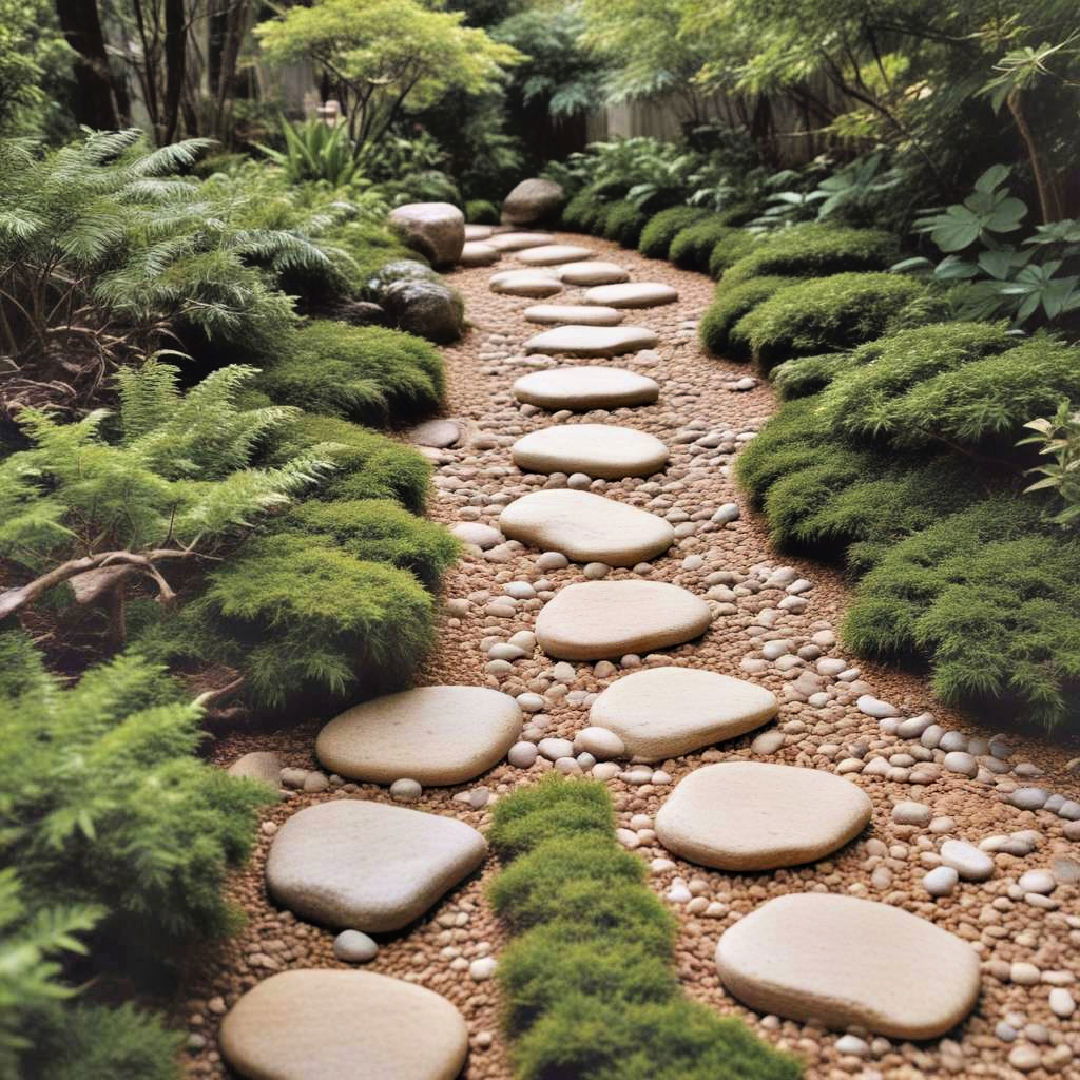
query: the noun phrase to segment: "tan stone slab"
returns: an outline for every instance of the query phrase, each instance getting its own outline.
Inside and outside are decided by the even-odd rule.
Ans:
[[[542,608],[535,624],[535,632],[540,646],[548,655],[559,659],[578,660],[616,659],[628,654],[640,654],[689,641],[705,632],[711,622],[711,612],[704,600],[677,586],[662,582],[631,580],[583,582],[566,586]]]
[[[322,969],[296,969],[273,975],[244,994],[224,1018],[217,1037],[222,1053],[235,1072],[249,1080],[339,1080],[348,1076],[368,1080],[455,1080],[464,1064],[468,1048],[468,1028],[458,1008],[437,993],[409,982],[371,972]]]
[[[511,252],[552,245],[555,239],[551,233],[531,232],[512,232],[496,233],[489,238],[488,242],[499,250],[505,252]]]
[[[335,799],[295,813],[275,834],[266,863],[267,889],[275,901],[302,918],[337,928],[349,928],[372,932],[396,930],[415,920],[483,862],[487,849],[481,833],[457,819],[389,805],[354,799]]]
[[[737,736],[767,723],[777,712],[777,700],[772,692],[751,682],[707,670],[677,667],[660,667],[636,672],[623,676],[600,693],[591,708],[591,724],[617,732],[628,752],[635,760],[651,762],[678,756]]]
[[[963,1020],[974,1005],[980,990],[979,955],[962,939],[898,907],[841,895],[815,892],[782,895],[753,910],[723,933],[716,950],[716,963],[722,983],[737,998],[758,1011],[801,1021],[813,1020],[840,1031],[855,1025],[890,1038],[919,1040],[939,1037]]]
[[[803,864],[819,859],[843,846],[862,831],[870,819],[872,805],[868,796],[851,782],[831,772],[758,762],[735,761],[697,768],[679,783],[655,817],[657,837],[669,851],[706,866],[729,870],[762,870]]]
[[[465,243],[485,241],[494,235],[496,227],[490,225],[470,224],[466,224],[464,228]]]
[[[602,305],[618,308],[643,308],[666,305],[678,301],[678,291],[670,285],[658,283],[628,283],[597,286],[588,290],[583,297],[585,303]]]
[[[555,354],[562,353],[584,357],[609,357],[628,352],[652,348],[658,344],[658,337],[654,331],[640,326],[613,326],[563,325],[536,335],[524,344],[525,351]]]
[[[611,262],[589,261],[570,263],[556,267],[556,273],[564,284],[578,286],[596,286],[626,282],[630,279],[629,271]]]
[[[669,457],[669,449],[652,435],[632,428],[601,424],[562,424],[531,432],[517,441],[512,448],[514,463],[524,470],[546,473],[557,472],[581,472],[596,478],[609,479],[652,475],[665,467]]]
[[[494,766],[521,735],[522,714],[514,698],[493,689],[473,686],[437,686],[419,688],[374,699],[349,709],[330,721],[320,732],[315,743],[316,756],[331,771],[354,780],[390,784],[401,778],[411,778],[426,786],[454,785],[470,780]]]
[[[559,551],[573,561],[584,563],[598,561],[614,566],[630,566],[656,557],[669,549],[674,542],[674,529],[667,521],[644,510],[592,493],[571,489],[553,489],[534,492],[510,503],[502,512],[499,523],[501,531],[506,537],[528,543],[543,550]]]
[[[506,270],[493,275],[489,280],[489,287],[493,292],[530,297],[543,297],[553,295],[563,290],[562,284],[555,276],[542,270]]]
[[[529,266],[551,266],[591,259],[596,256],[596,252],[588,248],[576,245],[558,244],[552,244],[521,250],[517,258],[523,263]]]
[[[490,244],[472,241],[467,241],[463,246],[458,262],[461,267],[469,268],[490,265],[499,261],[502,253]]]
[[[526,308],[522,314],[527,322],[549,325],[564,325],[571,324],[582,325],[613,326],[621,323],[626,314],[613,308],[568,304],[540,304]]]
[[[654,380],[625,369],[610,367],[584,365],[580,366],[566,366],[531,372],[516,381],[513,388],[515,395],[519,401],[551,409],[585,410],[651,404],[659,397],[659,386]]]

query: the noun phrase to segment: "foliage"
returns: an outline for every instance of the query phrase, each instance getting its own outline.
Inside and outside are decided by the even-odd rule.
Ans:
[[[726,275],[729,269],[752,251],[755,247],[764,242],[761,238],[756,238],[745,229],[734,229],[728,239],[722,239],[714,244],[708,258],[708,274],[714,279],[718,280]]]
[[[623,247],[630,248],[636,247],[642,229],[648,217],[630,200],[619,200],[609,205],[603,214],[601,233],[605,239],[618,243]]]
[[[388,130],[379,140],[367,142],[359,151],[361,167],[366,177],[374,181],[394,206],[420,201],[444,201],[460,205],[461,195],[456,184],[446,171],[448,160],[447,152],[429,133],[419,130],[400,132],[396,128]]]
[[[292,123],[283,117],[281,121],[281,132],[285,147],[283,151],[258,143],[257,148],[269,159],[284,169],[286,178],[291,185],[309,181],[324,181],[336,188],[347,186],[357,173],[358,163],[354,147],[345,126],[327,124],[318,118]]]
[[[605,202],[590,189],[586,188],[573,195],[564,206],[562,213],[562,224],[569,230],[587,233],[594,233],[606,210]]]
[[[671,242],[668,257],[677,267],[704,272],[709,270],[713,250],[717,247],[731,247],[741,251],[749,250],[753,245],[753,238],[745,231],[727,225],[721,217],[713,215],[688,226],[679,232]]]
[[[1034,434],[1022,440],[1018,445],[1036,445],[1040,456],[1053,458],[1051,462],[1033,468],[1028,472],[1042,477],[1025,488],[1025,492],[1044,490],[1053,491],[1064,506],[1048,520],[1063,526],[1072,525],[1080,516],[1080,415],[1069,402],[1063,401],[1052,418],[1036,419],[1025,424]]]
[[[728,282],[735,283],[760,275],[781,275],[799,277],[821,276],[848,271],[886,270],[898,255],[899,246],[894,235],[881,231],[808,224],[795,227],[770,235],[768,242],[757,244],[728,269],[726,276]]]
[[[487,224],[494,225],[499,223],[499,211],[497,206],[489,200],[483,199],[471,199],[466,203],[465,210],[466,221],[471,224]]]
[[[666,259],[669,255],[671,243],[679,232],[706,217],[708,211],[697,207],[675,206],[660,211],[652,216],[642,229],[637,249],[647,257]]]
[[[59,100],[70,68],[71,52],[59,31],[53,5],[45,0],[0,0],[0,137],[52,134],[59,128],[67,127]]]
[[[796,283],[798,279],[778,276],[760,276],[730,286],[725,280],[717,288],[715,298],[700,320],[698,328],[699,339],[704,347],[712,354],[738,360],[749,359],[750,353],[745,339],[733,334],[734,328],[744,316],[778,291]]]

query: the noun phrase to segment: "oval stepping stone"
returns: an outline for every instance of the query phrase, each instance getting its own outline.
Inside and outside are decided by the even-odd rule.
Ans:
[[[863,830],[871,817],[872,802],[860,788],[832,772],[756,762],[737,761],[698,768],[681,781],[655,817],[658,840],[671,851],[701,865],[730,870],[760,870],[804,864],[820,858],[846,844]]]
[[[651,404],[659,397],[659,386],[654,380],[625,369],[596,366],[558,367],[532,372],[518,379],[512,388],[519,401],[551,409],[585,410]]]
[[[562,325],[571,324],[605,326],[617,325],[625,318],[625,314],[613,308],[599,306],[542,304],[529,307],[524,310],[523,315],[526,321],[539,324]]]
[[[510,252],[552,245],[555,239],[551,233],[529,232],[505,232],[489,236],[487,242],[501,251]]]
[[[669,304],[678,301],[678,292],[674,287],[659,283],[628,283],[597,286],[586,291],[583,298],[585,303],[603,305],[618,308],[644,308]]]
[[[624,268],[609,262],[577,262],[558,267],[556,273],[565,284],[580,286],[593,286],[626,282],[630,280],[630,273]]]
[[[777,713],[777,701],[773,693],[753,683],[710,671],[688,668],[664,667],[636,672],[622,677],[600,693],[591,708],[591,724],[617,732],[629,753],[637,760],[651,762],[685,754],[760,727]]]
[[[518,257],[521,262],[529,266],[549,266],[580,261],[594,258],[597,253],[591,249],[574,245],[552,244],[542,246],[532,247],[521,251]]]
[[[614,326],[564,325],[538,334],[525,343],[524,347],[528,352],[551,353],[564,353],[587,357],[611,357],[622,353],[652,348],[658,344],[658,337],[651,329],[635,326]]]
[[[598,561],[614,566],[629,566],[654,558],[668,550],[675,540],[673,525],[654,514],[599,495],[572,489],[554,489],[535,492],[514,501],[503,510],[499,521],[500,529],[506,537],[528,543],[545,551],[550,550],[560,552],[575,561],[583,563]]]
[[[514,462],[520,469],[544,473],[563,471],[568,473],[579,472],[602,479],[620,479],[633,476],[649,476],[663,468],[669,457],[669,449],[652,435],[632,428],[600,424],[565,424],[541,429],[527,434],[515,443],[512,450]]]
[[[467,241],[464,245],[458,261],[459,265],[468,268],[489,265],[499,261],[501,253],[498,249],[486,243],[471,241]]]
[[[493,235],[496,227],[491,225],[465,224],[465,238],[466,242],[474,242],[485,241]]]
[[[468,1047],[468,1031],[463,1016],[453,1004],[435,992],[409,982],[371,972],[324,969],[296,969],[273,975],[243,995],[223,1020],[217,1037],[224,1057],[240,1076],[254,1080],[311,1080],[336,1077],[362,1077],[366,1080],[455,1080],[464,1064]]]
[[[268,855],[266,870],[267,889],[274,900],[299,916],[331,927],[377,932],[400,929],[427,911],[441,896],[483,863],[487,848],[481,834],[460,820],[410,809],[354,799],[341,799],[312,806],[293,815],[276,833]]]
[[[960,938],[898,907],[853,897],[817,892],[782,895],[754,909],[722,934],[714,956],[721,980],[734,996],[758,1011],[803,1021],[814,1020],[837,1030],[857,1026],[890,1038],[919,1040],[939,1037],[962,1020],[972,1008],[980,990],[980,965],[978,954]]]
[[[532,297],[544,297],[560,292],[563,288],[561,282],[551,274],[540,270],[507,270],[494,275],[489,280],[489,287],[493,292]]]
[[[420,688],[378,698],[352,708],[331,720],[319,733],[315,746],[316,756],[329,770],[350,779],[387,784],[406,776],[428,787],[466,782],[495,765],[519,738],[523,717],[515,699],[494,689],[467,686],[439,686]]]
[[[542,608],[535,624],[535,632],[542,650],[552,657],[570,660],[593,660],[617,658],[630,653],[638,654],[689,641],[701,635],[711,624],[711,610],[702,599],[679,587],[666,582],[630,581],[601,581],[572,584],[564,588]]]

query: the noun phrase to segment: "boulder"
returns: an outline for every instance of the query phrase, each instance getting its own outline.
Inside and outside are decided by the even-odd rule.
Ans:
[[[565,199],[563,188],[557,182],[542,178],[529,178],[520,182],[505,198],[502,205],[501,220],[503,224],[515,226],[531,226],[545,223],[555,218]]]
[[[460,293],[439,281],[399,281],[386,288],[382,295],[382,305],[397,328],[422,337],[437,344],[450,344],[460,339],[464,329],[464,306]]]
[[[463,212],[451,204],[443,202],[427,202],[404,205],[392,211],[389,216],[389,227],[409,247],[420,252],[436,267],[449,266],[457,262],[465,241],[465,224]]]

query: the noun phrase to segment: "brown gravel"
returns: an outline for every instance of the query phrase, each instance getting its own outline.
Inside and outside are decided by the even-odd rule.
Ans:
[[[675,867],[651,872],[650,881],[662,896],[679,879],[696,900],[673,905],[682,923],[677,966],[687,993],[725,1014],[741,1015],[766,1039],[803,1057],[809,1078],[1080,1077],[1080,1009],[1066,1020],[1054,1016],[1047,1003],[1049,984],[1018,985],[1007,978],[1010,962],[1029,961],[1064,984],[1080,976],[1080,920],[1075,918],[1079,887],[1058,885],[1055,910],[1043,910],[1008,895],[1020,873],[1064,857],[1080,860],[1080,844],[1064,839],[1062,818],[1005,806],[989,785],[947,773],[924,786],[873,776],[851,777],[875,803],[871,829],[831,859],[806,867],[752,875],[724,874],[671,859]],[[719,986],[712,959],[717,938],[731,922],[771,896],[808,889],[841,891],[902,906],[972,941],[984,959],[983,994],[973,1015],[951,1038],[917,1045],[874,1039],[869,1059],[837,1054],[837,1033],[750,1013]],[[538,330],[519,317],[534,300],[491,294],[486,283],[492,271],[520,265],[509,255],[498,266],[456,272],[450,280],[464,292],[473,326],[464,343],[444,351],[450,379],[446,414],[466,423],[470,445],[442,452],[431,516],[452,525],[464,517],[496,525],[499,507],[477,496],[516,495],[543,485],[545,477],[524,477],[510,464],[509,445],[522,434],[553,422],[551,414],[517,406],[508,388],[525,371],[517,346]],[[576,415],[573,420],[629,424],[669,441],[697,420],[697,433],[755,431],[776,408],[767,384],[739,393],[726,388],[747,369],[703,356],[689,327],[712,297],[712,281],[592,238],[561,236],[629,269],[635,281],[669,282],[681,291],[678,304],[628,314],[625,323],[647,326],[660,333],[659,362],[644,366],[631,357],[614,361],[657,379],[663,391],[654,406]],[[273,830],[306,805],[347,794],[388,801],[386,791],[366,784],[316,794],[293,794],[266,814],[251,866],[232,880],[229,896],[248,913],[248,924],[230,941],[193,956],[176,1012],[193,1034],[187,1056],[189,1076],[225,1077],[214,1039],[219,1017],[243,991],[278,970],[299,966],[340,967],[331,952],[333,932],[301,923],[270,905],[263,887],[263,863]],[[737,500],[743,516],[727,527],[702,523],[654,565],[650,576],[705,594],[705,576],[724,569],[744,576],[757,564],[790,565],[813,583],[805,613],[785,613],[766,637],[792,637],[801,646],[812,634],[839,626],[849,594],[841,574],[820,564],[779,555],[727,473],[731,455],[674,442],[671,466],[658,483],[679,482],[664,492],[688,517]],[[468,1080],[511,1077],[494,982],[472,982],[467,961],[498,951],[505,938],[483,897],[484,885],[498,869],[492,859],[481,875],[454,891],[422,921],[402,934],[386,936],[370,970],[409,979],[442,993],[462,1009],[472,1033]],[[551,581],[553,589],[583,578],[579,566],[541,574],[536,553],[511,544],[500,561],[469,555],[446,578],[445,599],[472,600],[464,617],[443,615],[438,646],[420,682],[487,685],[512,693],[550,690],[552,661],[539,656],[517,662],[509,676],[488,675],[482,642],[531,628],[542,599],[518,601],[512,618],[484,612],[508,581]],[[741,596],[736,613],[720,616],[702,640],[670,651],[666,657],[756,681],[777,693],[786,745],[767,760],[808,767],[833,768],[859,740],[868,757],[909,749],[852,706],[857,693],[844,691],[821,710],[784,694],[790,678],[770,664],[766,673],[746,676],[738,664],[761,644],[754,617],[784,594]],[[922,801],[955,823],[945,835],[976,842],[991,833],[1039,829],[1044,842],[1029,856],[996,855],[997,872],[986,884],[962,884],[950,897],[933,902],[919,885],[942,836],[890,820],[894,803]],[[929,710],[946,727],[988,736],[977,721],[940,706],[921,677],[854,660],[873,693],[912,715]],[[250,750],[279,750],[288,766],[318,769],[311,750],[318,722],[310,720],[287,732],[225,737],[214,746],[213,759],[224,766]],[[469,785],[425,792],[418,806],[485,828],[490,815],[453,801],[453,794],[482,786],[499,795],[551,767],[544,759],[528,771],[501,765]],[[1019,731],[1009,734],[1013,762],[1031,762],[1045,774],[1033,782],[1076,799],[1080,790],[1065,764],[1077,751]],[[654,815],[670,786],[629,786],[618,778],[608,781],[624,829],[634,814]],[[676,780],[705,761],[750,757],[750,734],[717,749],[658,764]],[[544,735],[570,735],[588,723],[588,711],[553,697]],[[596,693],[618,676],[611,665],[578,664],[568,689]],[[653,496],[633,480],[595,484],[593,489],[644,507]],[[1023,1044],[1041,1064],[1023,1074],[1009,1063],[1009,1053]],[[999,1039],[994,1029],[1008,1015],[1026,1030],[1012,1045]],[[637,851],[648,861],[671,858],[645,831]],[[580,292],[569,288],[550,302],[573,302]],[[683,568],[687,556],[702,556],[700,568]],[[1027,783],[1003,776],[998,790]],[[633,570],[614,570],[611,577],[633,577]],[[839,645],[823,655],[846,656]]]

